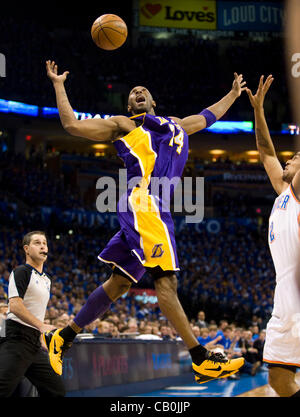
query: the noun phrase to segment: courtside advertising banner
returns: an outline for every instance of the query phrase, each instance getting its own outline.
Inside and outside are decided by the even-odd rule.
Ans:
[[[146,0],[140,0],[139,5],[139,22],[140,26],[147,26],[167,28],[177,28],[211,30],[216,30],[216,1],[212,0],[185,0],[184,2],[180,0],[165,0],[150,2]]]
[[[218,30],[240,31],[279,32],[283,30],[283,17],[284,9],[283,4],[268,2],[238,2],[234,1],[230,2],[223,1],[225,2],[218,2],[217,9],[217,24]]]
[[[83,341],[76,341],[65,355],[63,363],[63,378],[67,392],[91,390],[107,386],[132,383],[160,378],[178,376],[191,371],[191,362],[189,354],[182,342],[130,340],[116,340],[110,339],[102,340],[92,339]]]

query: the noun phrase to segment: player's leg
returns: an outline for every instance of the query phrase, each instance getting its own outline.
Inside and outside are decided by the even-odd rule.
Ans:
[[[269,383],[270,385],[280,397],[289,397],[294,396],[297,392],[300,397],[300,386],[296,383],[295,379],[296,367],[286,365],[280,366],[281,365],[276,366],[269,364]]]
[[[188,348],[192,358],[193,366],[196,382],[203,383],[213,379],[227,377],[237,372],[244,364],[244,359],[240,358],[229,361],[222,354],[209,352],[202,346],[198,342],[193,333],[189,322],[177,295],[177,278],[175,274],[170,271],[167,275],[156,274],[155,279],[155,288],[160,308],[162,312],[174,327]]]
[[[117,273],[113,273],[109,279],[90,294],[86,302],[69,325],[62,329],[56,329],[43,334],[44,341],[47,347],[49,354],[50,363],[55,372],[60,375],[62,374],[62,362],[65,351],[70,348],[73,341],[76,336],[84,327],[103,315],[107,311],[110,309],[111,303],[115,301],[130,289],[132,284],[128,278]]]
[[[188,349],[191,349],[199,345],[199,343],[193,333],[190,325],[186,315],[180,302],[178,298],[177,291],[177,278],[175,274],[171,273],[166,276],[159,278],[154,281],[155,288],[158,301],[160,308],[163,314],[172,324],[184,342]],[[203,353],[202,357],[204,357],[206,352],[206,348],[203,348]]]
[[[84,305],[69,326],[78,334],[84,327],[103,315],[110,307],[112,302],[114,302],[129,290],[132,284],[124,275],[119,275],[123,272],[116,270],[104,284],[100,286],[90,294],[85,305]]]
[[[76,316],[71,324],[62,329],[58,329],[42,334],[49,353],[50,362],[55,372],[61,375],[62,371],[62,362],[64,353],[71,345],[77,334],[87,325],[102,315],[110,309],[111,303],[115,301],[121,296],[128,291],[133,282],[137,282],[143,275],[145,271],[143,265],[139,262],[138,258],[132,255],[130,248],[126,240],[124,233],[120,231],[112,238],[104,250],[100,253],[99,258],[102,261],[113,265],[113,273],[109,279],[90,294],[85,304]]]

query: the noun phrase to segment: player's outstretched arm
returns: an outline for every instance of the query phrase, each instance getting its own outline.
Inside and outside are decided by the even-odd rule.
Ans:
[[[124,116],[115,116],[108,119],[91,119],[78,121],[75,116],[74,112],[68,99],[64,84],[65,81],[69,72],[67,71],[60,75],[58,75],[58,68],[54,61],[47,61],[46,64],[47,74],[53,84],[55,91],[58,110],[62,125],[65,130],[72,135],[86,138],[97,141],[107,141],[112,140],[119,136],[122,124],[124,124],[124,119],[128,119]]]
[[[189,116],[184,118],[177,122],[184,128],[188,135],[192,134],[201,130],[209,126],[222,117],[228,110],[245,89],[246,81],[243,81],[243,75],[241,74],[234,73],[234,80],[232,86],[232,88],[229,93],[216,103],[212,105],[199,114]]]
[[[269,177],[273,187],[278,194],[281,194],[288,185],[282,178],[283,173],[283,169],[277,157],[275,149],[269,131],[265,117],[263,104],[265,96],[274,79],[270,74],[264,83],[264,76],[261,75],[257,91],[254,96],[248,87],[246,91],[249,97],[251,105],[254,109],[256,142],[257,148],[259,152],[260,158]]]

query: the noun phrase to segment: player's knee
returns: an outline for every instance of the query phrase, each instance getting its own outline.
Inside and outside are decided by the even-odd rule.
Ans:
[[[111,287],[113,290],[114,294],[114,298],[117,298],[121,296],[127,292],[130,288],[132,284],[128,279],[122,276],[115,274],[114,273],[110,279],[111,283]]]

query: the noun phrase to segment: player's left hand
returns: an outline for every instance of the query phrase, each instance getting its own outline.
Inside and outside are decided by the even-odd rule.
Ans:
[[[245,87],[246,83],[246,81],[243,81],[243,75],[241,74],[238,75],[235,71],[234,76],[234,80],[232,86],[232,92],[238,97],[241,95],[242,91],[246,90],[247,87]]]

